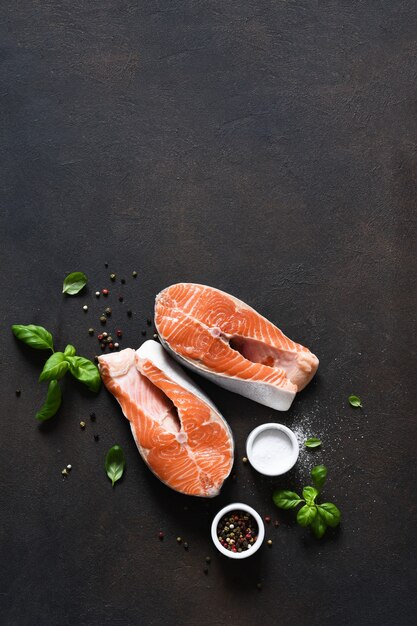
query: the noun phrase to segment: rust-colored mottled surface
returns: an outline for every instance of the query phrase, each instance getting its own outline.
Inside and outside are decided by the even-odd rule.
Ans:
[[[0,621],[3,626],[203,626],[278,624],[285,626],[407,626],[416,623],[415,523],[417,510],[415,479],[417,424],[415,410],[417,135],[416,98],[417,8],[414,1],[187,1],[75,0],[62,2],[21,0],[0,3],[1,306],[0,503]],[[114,309],[108,327],[123,329],[122,347],[140,345],[156,292],[179,280],[212,285],[237,296],[261,312],[296,341],[308,346],[321,359],[318,376],[283,415],[199,380],[233,428],[237,450],[235,475],[214,500],[188,499],[167,489],[151,474],[138,455],[128,425],[111,396],[102,390],[97,398],[70,381],[64,381],[64,401],[58,416],[40,428],[34,418],[46,390],[36,382],[45,356],[16,342],[8,329],[12,323],[39,323],[52,331],[60,348],[72,342],[82,354],[93,357],[99,346],[87,333],[107,305]],[[243,563],[229,562],[213,552],[209,532],[211,519],[222,505],[240,500],[281,521],[279,528],[266,526],[274,545]],[[278,420],[307,436],[321,437],[322,448],[303,453],[291,474],[278,480],[263,478],[241,462],[246,438],[253,426]],[[274,487],[302,488],[313,464],[326,463],[330,475],[323,495],[342,509],[344,523],[319,543],[271,505]],[[123,479],[113,490],[102,469],[107,451],[116,442],[124,448],[128,466]],[[89,288],[78,297],[64,298],[60,292],[65,273],[78,269],[89,274]],[[361,396],[364,410],[353,410],[346,401],[350,392]],[[93,294],[105,286],[111,291],[106,305]],[[60,470],[69,462],[74,469],[65,481]],[[190,544],[188,552],[175,541],[178,534]],[[205,556],[212,556],[208,574],[204,574]],[[115,286],[107,277],[112,270],[119,276]]]

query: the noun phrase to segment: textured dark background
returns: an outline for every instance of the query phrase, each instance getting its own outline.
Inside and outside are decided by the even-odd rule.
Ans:
[[[9,626],[196,625],[408,625],[416,622],[416,526],[415,295],[417,7],[415,1],[272,0],[244,1],[18,0],[0,3],[1,208],[1,273],[0,566],[0,623]],[[214,501],[193,500],[170,491],[149,473],[137,453],[127,422],[104,389],[97,398],[70,381],[65,382],[64,403],[56,418],[40,428],[33,417],[46,391],[36,382],[45,354],[28,349],[11,337],[11,323],[39,323],[52,331],[61,348],[69,341],[90,358],[97,352],[96,340],[86,333],[103,309],[93,291],[111,285],[112,327],[124,328],[123,346],[138,347],[157,291],[175,281],[203,282],[229,291],[262,311],[292,338],[308,345],[321,359],[320,373],[287,414],[279,414],[201,381],[232,426],[237,444],[236,476]],[[272,419],[323,438],[322,450],[303,453],[296,470],[281,480],[263,479],[241,463],[246,435],[255,425]],[[211,518],[223,504],[240,499],[281,520],[280,528],[266,528],[274,547],[240,564],[215,555],[208,535]],[[343,524],[319,543],[273,508],[270,495],[276,486],[300,487],[318,460],[330,468],[326,496],[343,510]],[[127,474],[113,491],[103,471],[104,454],[113,443],[121,444],[127,458]],[[89,274],[88,291],[69,299],[60,294],[64,274],[79,269]],[[124,304],[116,300],[121,287],[109,284],[110,270],[127,279]],[[351,409],[346,400],[351,392],[363,398],[364,410]],[[174,541],[179,534],[191,544],[188,553]],[[65,481],[60,470],[69,462],[74,468]],[[208,576],[203,573],[205,555],[213,557]],[[125,316],[128,305],[135,311],[131,321]],[[96,424],[89,422],[89,411],[97,412]]]

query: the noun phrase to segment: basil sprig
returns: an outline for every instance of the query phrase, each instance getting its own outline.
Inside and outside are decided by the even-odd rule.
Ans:
[[[122,448],[118,445],[114,445],[108,452],[106,457],[105,464],[105,470],[108,477],[111,481],[113,486],[119,480],[120,480],[123,474],[125,465],[125,460]]]
[[[39,421],[45,421],[49,419],[55,415],[59,408],[61,404],[62,398],[62,393],[59,384],[57,380],[51,380],[48,386],[48,390],[46,399],[41,409],[37,412],[36,417]]]
[[[273,495],[273,501],[278,508],[287,509],[291,509],[295,508],[300,504],[304,505],[297,511],[297,522],[300,526],[305,527],[310,526],[314,534],[317,538],[321,538],[325,533],[328,526],[333,528],[339,525],[341,520],[341,514],[339,509],[334,504],[327,502],[320,504],[316,501],[318,496],[327,476],[327,468],[323,465],[317,465],[311,471],[311,476],[315,487],[307,486],[303,488],[302,499],[296,492],[285,490],[276,491]]]
[[[98,392],[101,385],[101,379],[98,369],[94,363],[84,357],[76,355],[76,348],[69,343],[63,352],[54,351],[52,335],[44,327],[32,325],[12,325],[12,331],[16,337],[31,347],[38,349],[50,349],[53,353],[46,361],[39,377],[39,382],[49,381],[47,396],[44,404],[36,416],[38,420],[43,421],[52,417],[58,410],[61,403],[62,395],[58,382],[69,370],[73,377],[80,381],[92,392]]]
[[[82,272],[73,272],[66,276],[65,280],[64,278],[62,293],[66,293],[69,295],[75,295],[80,292],[83,287],[87,284],[87,276]]]
[[[33,348],[42,350],[49,349],[54,352],[52,335],[47,330],[41,326],[33,325],[22,325],[12,325],[12,332],[22,342]]]

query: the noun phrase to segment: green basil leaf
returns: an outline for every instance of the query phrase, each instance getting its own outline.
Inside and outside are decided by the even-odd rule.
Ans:
[[[70,344],[68,344],[65,349],[64,351],[64,355],[67,357],[68,356],[73,356],[76,354],[76,350],[75,347]]]
[[[48,386],[48,390],[46,399],[41,409],[37,412],[36,417],[39,421],[45,421],[49,419],[55,415],[61,405],[62,397],[61,389],[57,380],[51,380]]]
[[[275,505],[279,508],[286,509],[290,509],[294,508],[299,504],[304,501],[294,492],[286,490],[278,490],[273,495],[273,500]]]
[[[349,402],[351,406],[355,407],[359,407],[362,408],[362,404],[360,399],[359,397],[354,395],[350,395],[348,399]]]
[[[310,438],[304,442],[305,447],[310,448],[315,448],[320,446],[322,442],[321,441],[320,439],[313,437],[311,438]]]
[[[37,349],[51,349],[53,352],[53,339],[51,334],[43,327],[34,325],[12,325],[12,332],[17,338],[31,347]]]
[[[317,488],[316,490],[314,487],[308,486],[303,488],[303,498],[305,499],[306,503],[311,505],[314,504],[315,498],[317,497],[318,493]]]
[[[87,386],[90,391],[96,392],[100,389],[101,381],[99,371],[95,364],[84,357],[78,356],[66,357],[71,374],[78,380]]]
[[[62,292],[70,295],[74,295],[80,292],[80,291],[86,284],[88,279],[86,275],[82,272],[73,272],[66,276],[66,278],[64,279]]]
[[[318,505],[318,511],[320,515],[324,520],[328,526],[332,527],[336,527],[340,523],[341,517],[341,513],[339,509],[335,505],[331,503],[325,503]]]
[[[318,514],[317,514],[311,523],[311,527],[314,534],[317,538],[321,538],[325,533],[326,531],[327,525],[323,518]]]
[[[298,511],[297,516],[297,521],[299,525],[305,527],[312,523],[317,514],[317,509],[315,505],[306,504]]]
[[[319,489],[322,487],[326,479],[327,475],[327,468],[323,465],[316,465],[311,471],[311,476],[316,487]]]
[[[105,464],[105,470],[109,479],[112,481],[112,487],[122,476],[124,471],[125,461],[124,455],[121,447],[115,444],[109,451],[106,457]]]
[[[39,382],[47,380],[58,380],[62,378],[67,371],[69,366],[65,358],[64,353],[60,352],[55,352],[46,362],[42,371],[39,378]]]

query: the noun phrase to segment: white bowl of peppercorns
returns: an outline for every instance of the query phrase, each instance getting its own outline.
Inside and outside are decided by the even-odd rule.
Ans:
[[[251,507],[243,503],[232,503],[221,509],[214,518],[212,523],[211,530],[212,539],[215,546],[220,552],[229,558],[236,559],[241,559],[246,558],[254,554],[261,546],[264,540],[265,532],[263,521],[259,514]]]

